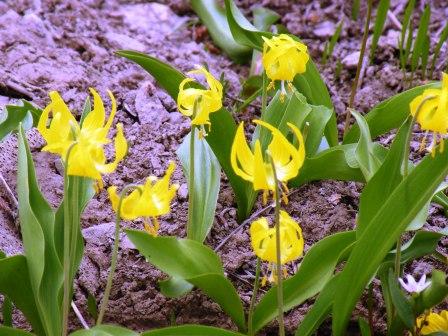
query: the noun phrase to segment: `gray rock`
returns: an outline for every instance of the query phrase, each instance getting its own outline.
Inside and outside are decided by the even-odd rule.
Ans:
[[[356,69],[360,55],[360,51],[357,51],[350,54],[343,58],[342,63],[346,69]]]
[[[313,31],[314,35],[318,36],[319,37],[323,37],[325,38],[330,37],[335,33],[336,29],[336,25],[331,21],[324,21],[316,26],[316,27]]]

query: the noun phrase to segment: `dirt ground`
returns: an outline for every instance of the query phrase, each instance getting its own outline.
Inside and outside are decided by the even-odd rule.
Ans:
[[[115,173],[104,177],[105,188],[112,185],[122,186],[144,180],[148,175],[162,175],[170,160],[176,160],[175,151],[189,130],[189,121],[176,111],[176,104],[143,70],[113,53],[119,49],[133,49],[156,56],[183,71],[188,71],[196,64],[206,63],[217,77],[223,72],[229,83],[229,95],[236,96],[241,88],[240,80],[248,75],[248,67],[235,65],[224,54],[209,52],[211,41],[207,36],[200,40],[194,33],[197,19],[185,0],[168,0],[158,3],[118,0],[60,0],[9,0],[0,3],[0,83],[16,88],[36,105],[43,107],[48,103],[48,91],[58,90],[73,111],[80,111],[90,87],[95,87],[105,98],[107,88],[113,92],[118,102],[117,122],[123,122],[130,153]],[[158,281],[165,276],[146,262],[123,236],[106,322],[119,324],[140,331],[173,324],[196,323],[235,329],[234,325],[218,306],[196,289],[181,299],[167,299],[158,292]],[[352,54],[359,49],[363,21],[350,22],[350,1],[311,1],[263,0],[262,4],[282,14],[281,23],[304,40],[315,60],[320,60],[325,42],[334,32],[336,24],[345,16],[346,23],[332,59],[321,69],[331,94],[341,125],[355,71]],[[321,181],[304,185],[291,199],[287,210],[302,226],[307,249],[328,234],[353,228],[362,185],[350,182]],[[83,232],[86,242],[85,256],[75,286],[75,302],[89,322],[94,321],[86,311],[87,294],[92,293],[98,302],[102,297],[110,261],[114,215],[104,189],[91,201],[82,217]],[[402,74],[398,68],[396,42],[398,27],[389,19],[373,64],[366,67],[355,105],[356,109],[366,112],[377,103],[403,90]],[[249,303],[256,259],[250,248],[247,229],[231,238],[219,252],[227,274],[237,287],[245,304]],[[28,135],[42,191],[55,208],[60,202],[63,194],[61,167],[56,156],[39,151],[43,146],[42,140],[33,129]],[[223,179],[214,225],[206,243],[215,248],[237,225],[234,197],[228,183]],[[187,203],[186,181],[178,164],[173,180],[182,186],[174,202],[171,214],[162,218],[160,235],[184,236],[187,217]],[[0,249],[10,255],[22,252],[19,232],[15,225],[15,207],[3,190],[0,194]],[[15,193],[16,179],[17,143],[14,135],[0,145],[0,171]],[[432,1],[433,12],[431,30],[434,45],[448,17],[448,1]],[[312,302],[308,302],[286,314],[287,333],[292,334]],[[428,230],[447,227],[448,223],[440,208],[433,206],[426,226]],[[384,332],[384,310],[378,307],[381,302],[379,293],[375,290],[375,319],[378,334]],[[417,274],[428,273],[433,268],[431,261],[418,261],[411,266]],[[406,1],[392,0],[392,11],[400,18]],[[0,107],[17,102],[0,88]],[[257,1],[240,0],[239,4],[248,14]],[[276,335],[276,327],[274,323],[264,329],[261,335]],[[342,60],[343,66],[340,78],[335,78],[336,59]],[[17,311],[14,319],[17,326],[27,326]],[[361,302],[356,313],[366,317],[366,306]],[[321,327],[318,335],[329,335],[328,322]],[[251,108],[243,118],[251,118],[260,112]],[[124,223],[127,227],[142,228],[142,222]],[[447,60],[448,51],[445,46],[439,59]],[[445,238],[440,244],[440,250],[445,249],[448,242]],[[73,315],[72,328],[81,327]],[[381,141],[388,145],[392,138],[382,137]],[[437,65],[438,75],[446,62]],[[224,104],[234,104],[230,98]],[[418,138],[412,145],[418,147]]]

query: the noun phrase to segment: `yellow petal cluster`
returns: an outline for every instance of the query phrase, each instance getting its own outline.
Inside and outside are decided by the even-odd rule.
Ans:
[[[439,313],[432,312],[428,314],[430,315],[418,317],[416,323],[417,327],[420,331],[420,335],[427,335],[438,332],[448,332],[448,310],[444,310]]]
[[[159,226],[156,218],[169,213],[171,202],[175,195],[178,188],[178,184],[170,184],[170,180],[175,168],[174,162],[171,162],[164,176],[159,179],[153,176],[149,177],[143,185],[136,185],[134,190],[128,195],[123,198],[120,211],[120,218],[127,220],[133,220],[140,217],[147,218],[152,218],[154,224],[151,226],[149,222],[145,222],[145,228],[150,234],[157,235]],[[119,207],[120,197],[117,193],[117,186],[112,186],[108,188],[108,192],[114,211],[117,212]]]
[[[300,228],[299,224],[292,219],[287,212],[280,210],[280,239],[281,263],[282,265],[298,258],[302,255],[304,247],[304,241],[301,228]],[[250,231],[251,241],[252,247],[255,253],[260,259],[273,263],[277,262],[276,255],[276,231],[275,227],[270,227],[266,218],[262,217],[251,224]]]
[[[275,192],[275,180],[271,163],[263,154],[260,141],[256,141],[254,147],[254,151],[252,151],[247,142],[244,133],[244,124],[240,123],[233,142],[231,150],[231,164],[236,174],[253,184],[254,190],[262,190]],[[298,173],[303,164],[305,157],[305,148],[303,136],[298,128],[294,125],[290,123],[287,124],[297,138],[298,144],[297,148],[287,140],[280,130],[265,122],[260,120],[254,120],[255,123],[270,130],[273,138],[268,146],[267,151],[274,163],[277,178],[286,188],[286,182],[295,177]]]
[[[200,66],[195,70],[188,72],[188,75],[200,75],[204,76],[209,87],[208,89],[202,89],[192,86],[197,81],[193,78],[186,78],[179,84],[179,93],[177,99],[178,110],[184,115],[192,118],[191,125],[210,125],[209,117],[210,113],[218,111],[222,106],[223,85],[210,73],[204,67]],[[194,109],[195,103],[197,108],[195,112]]]
[[[442,85],[442,89],[426,89],[423,93],[412,100],[410,104],[410,111],[412,116],[415,117],[421,128],[429,132],[433,132],[434,134],[432,147],[434,148],[438,136],[442,139],[443,135],[448,134],[448,74],[443,73]],[[442,140],[440,151],[443,151],[443,142]]]
[[[106,123],[104,105],[99,94],[93,89],[89,89],[93,97],[93,109],[86,117],[81,125],[79,125],[60,95],[54,91],[49,93],[51,101],[49,105],[44,109],[40,118],[37,127],[47,144],[42,150],[60,155],[63,160],[66,160],[67,154],[70,148],[69,160],[65,163],[68,170],[68,175],[82,176],[94,179],[98,181],[100,186],[102,186],[102,181],[101,174],[110,173],[114,171],[119,163],[124,157],[127,151],[127,142],[123,133],[123,128],[121,124],[117,124],[117,134],[114,141],[115,153],[115,159],[111,162],[107,163],[104,147],[111,142],[108,136],[116,111],[116,102],[112,93],[108,91],[112,104],[112,110]]]
[[[263,37],[264,42],[263,49],[262,61],[267,77],[273,81],[278,80],[291,82],[297,74],[304,73],[306,70],[306,65],[310,58],[307,50],[307,46],[302,43],[295,40],[287,34],[281,34],[270,39]]]

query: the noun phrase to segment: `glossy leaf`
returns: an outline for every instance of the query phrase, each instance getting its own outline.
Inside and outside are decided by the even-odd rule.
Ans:
[[[359,237],[348,260],[344,269],[341,273],[341,278],[335,298],[335,303],[333,309],[333,333],[338,336],[343,334],[352,310],[363,290],[378,268],[381,262],[387,254],[390,248],[420,210],[430,199],[436,189],[448,174],[448,156],[438,153],[434,158],[430,156],[425,157],[417,167],[412,170],[409,174],[395,189],[390,195],[385,195],[382,206]]]
[[[194,182],[195,182],[193,199],[194,199],[193,217],[192,226],[187,229],[187,237],[190,239],[203,242],[208,234],[214,221],[215,213],[220,185],[220,176],[221,168],[216,157],[205,140],[201,139],[196,135],[194,140],[195,152],[194,162],[195,166],[194,173],[195,173]],[[189,148],[191,133],[189,133],[184,139],[182,143],[176,152],[182,164],[184,176],[188,177],[190,173],[190,156]],[[187,188],[191,191],[191,185]]]
[[[144,332],[141,336],[243,336],[243,334],[236,332],[213,327],[197,325],[183,325],[181,326],[169,327],[167,328],[152,330]]]
[[[254,193],[250,184],[235,174],[230,163],[230,154],[231,148],[236,131],[236,125],[231,114],[223,107],[220,111],[210,114],[211,126],[211,130],[206,138],[207,141],[217,158],[229,181],[235,194],[238,207],[238,216],[241,221],[249,215],[253,205],[252,199]],[[161,87],[166,90],[171,97],[176,101],[180,82],[186,77],[177,70],[153,57],[140,53],[132,51],[118,51],[118,55],[125,57],[138,64],[153,76]]]
[[[409,115],[410,114],[409,105],[412,100],[417,96],[423,93],[424,90],[431,88],[441,88],[441,82],[436,82],[416,87],[396,95],[376,105],[369,113],[364,116],[370,130],[371,136],[373,139],[380,135],[400,127]],[[356,123],[349,131],[343,141],[344,144],[353,143],[359,139],[359,127]]]
[[[3,119],[0,119],[0,141],[1,141],[12,132],[17,131],[20,123],[22,123],[22,127],[27,130],[36,125],[42,111],[42,110],[34,106],[30,103],[22,99],[22,105],[7,105],[5,108],[5,115]]]
[[[43,326],[46,334],[55,335],[61,333],[61,298],[58,294],[62,287],[62,267],[57,254],[54,240],[55,232],[55,214],[41,193],[38,186],[33,162],[23,127],[19,132],[18,177],[17,186],[18,190],[19,212],[22,236],[32,289]]]
[[[283,284],[284,310],[287,311],[295,307],[320,292],[332,277],[335,268],[342,255],[348,251],[355,240],[355,231],[347,231],[349,232],[338,233],[325,238],[313,246],[304,257],[299,269],[295,275],[285,280]],[[255,332],[277,317],[277,287],[272,287],[261,299],[255,309],[253,319],[253,329]]]
[[[112,325],[99,325],[94,327],[90,329],[84,329],[76,331],[70,335],[72,336],[138,336],[139,334],[131,330],[127,329],[123,327]]]
[[[253,21],[254,26],[259,30],[263,31],[268,30],[274,23],[278,21],[281,17],[279,14],[272,10],[268,8],[262,7],[256,7],[253,11],[254,20]],[[225,16],[225,11],[224,14]]]
[[[174,237],[154,237],[142,231],[132,230],[126,230],[127,235],[132,242],[147,259],[152,264],[172,277],[184,280],[199,288],[220,305],[223,311],[227,313],[241,330],[245,330],[245,317],[243,307],[239,297],[231,282],[225,277],[223,268],[219,257],[209,248],[196,241],[185,239],[178,239]]]
[[[226,18],[225,9],[221,7],[221,6],[217,0],[192,0],[191,3],[192,8],[196,13],[200,19],[207,28],[213,41],[227,54],[235,61],[241,63],[247,60],[251,54],[251,48],[242,45],[235,41],[230,30],[229,25]]]
[[[0,259],[0,293],[8,296],[12,300],[14,304],[25,316],[32,326],[34,331],[38,335],[46,335],[42,324],[30,281],[26,258],[22,255],[17,255],[11,257]]]

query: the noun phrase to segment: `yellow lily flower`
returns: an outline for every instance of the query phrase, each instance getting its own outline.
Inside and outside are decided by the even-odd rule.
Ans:
[[[437,313],[432,312],[428,315],[424,315],[417,318],[416,325],[419,330],[421,335],[427,335],[438,332],[448,332],[448,311],[446,310],[441,311],[443,312]]]
[[[188,83],[196,83],[195,78],[186,78],[179,84],[179,93],[177,99],[178,110],[184,115],[192,118],[191,124],[203,127],[205,124],[210,125],[209,114],[218,111],[222,106],[222,100],[223,88],[221,83],[209,72],[204,67],[200,66],[195,70],[188,72],[188,75],[203,75],[207,82],[209,89],[201,89],[193,87],[184,88]],[[195,102],[198,110],[194,111]]]
[[[275,180],[271,163],[264,160],[260,141],[256,140],[253,153],[246,141],[244,133],[244,125],[242,121],[238,128],[231,149],[231,164],[236,174],[253,184],[254,190],[264,190],[263,197],[264,203],[266,203],[269,191],[275,192]],[[294,125],[290,123],[287,124],[295,135],[298,141],[298,148],[294,147],[278,129],[263,121],[254,119],[254,123],[258,124],[270,130],[272,134],[272,140],[268,146],[267,151],[273,160],[278,181],[282,182],[284,200],[287,204],[286,194],[288,191],[286,183],[297,175],[304,162],[305,156],[305,146],[303,137],[299,129]]]
[[[70,152],[68,162],[65,162],[68,175],[82,176],[94,179],[98,181],[100,187],[102,187],[102,181],[101,174],[114,172],[119,162],[125,157],[127,150],[127,143],[123,133],[123,129],[122,124],[117,124],[117,134],[114,141],[115,153],[115,159],[111,162],[107,163],[104,146],[110,143],[110,139],[107,137],[116,113],[116,103],[114,97],[109,90],[108,93],[112,103],[112,109],[109,118],[105,124],[105,110],[101,98],[94,89],[89,89],[93,97],[94,109],[87,115],[81,127],[59,94],[54,91],[49,93],[51,102],[43,111],[38,123],[37,128],[47,143],[42,150],[57,154],[65,161],[69,150]]]
[[[283,265],[297,259],[302,255],[304,248],[304,241],[302,233],[302,230],[297,222],[292,219],[287,212],[280,210],[280,237],[281,245],[280,249],[281,253],[281,264]],[[276,242],[276,227],[270,227],[266,218],[262,217],[251,224],[250,231],[251,241],[252,247],[255,253],[259,258],[272,264],[277,263]],[[274,283],[277,277],[276,272],[276,268],[271,265],[269,270],[272,270],[269,280]]]
[[[430,147],[433,156],[435,152],[434,149],[437,143],[438,137],[440,141],[440,152],[443,152],[444,148],[443,136],[448,134],[448,74],[443,73],[442,85],[442,89],[427,89],[420,95],[413,99],[410,105],[410,111],[412,116],[415,117],[420,106],[420,110],[416,118],[422,129],[426,131],[425,137],[422,142],[421,148],[425,147],[426,136],[428,132],[433,132],[433,140]]]
[[[268,88],[272,88],[274,85],[274,81],[281,80],[282,96],[286,93],[284,86],[284,81],[288,82],[289,87],[292,88],[291,82],[297,74],[304,73],[306,70],[306,65],[310,58],[307,50],[307,46],[302,43],[295,40],[287,34],[280,34],[269,39],[263,36],[264,43],[262,61],[267,76],[271,81]]]
[[[170,162],[169,166],[164,176],[159,179],[151,175],[143,185],[136,185],[134,190],[128,195],[123,198],[120,211],[120,218],[127,220],[133,220],[140,217],[145,217],[145,230],[152,235],[157,236],[159,225],[157,217],[170,213],[170,205],[174,197],[179,186],[176,184],[170,184],[170,180],[175,168],[174,162]],[[117,213],[121,195],[117,195],[117,186],[112,186],[108,188],[108,192],[114,211]],[[153,223],[151,223],[151,218]]]

